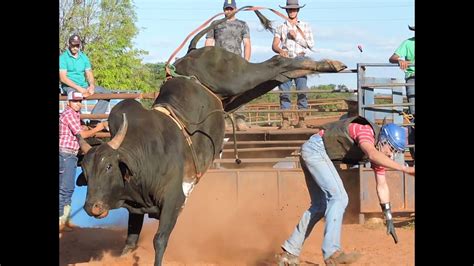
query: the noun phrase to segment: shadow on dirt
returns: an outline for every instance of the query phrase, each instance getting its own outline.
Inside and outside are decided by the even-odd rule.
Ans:
[[[77,228],[70,232],[63,232],[60,240],[60,264],[61,266],[65,265],[88,262],[92,260],[99,260],[105,253],[109,253],[111,256],[118,257],[125,243],[126,233],[125,229],[84,228]]]

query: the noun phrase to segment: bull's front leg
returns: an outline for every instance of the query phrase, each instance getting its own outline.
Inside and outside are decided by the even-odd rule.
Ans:
[[[159,226],[157,232],[154,237],[153,241],[155,252],[155,266],[161,266],[164,253],[166,249],[170,235],[176,223],[177,219],[185,200],[185,197],[182,191],[181,187],[179,187],[179,190],[174,190],[174,195],[169,195],[173,193],[169,193],[163,198],[165,198],[161,212]]]
[[[122,256],[128,254],[128,253],[133,251],[137,248],[137,244],[142,227],[143,226],[144,214],[135,214],[129,213],[128,227],[126,243],[125,246],[122,251]]]

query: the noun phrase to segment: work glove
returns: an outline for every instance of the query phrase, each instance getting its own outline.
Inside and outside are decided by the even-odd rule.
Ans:
[[[396,244],[398,243],[398,237],[397,237],[393,221],[392,217],[391,210],[390,202],[386,203],[382,203],[380,204],[385,216],[387,229],[387,234],[391,234]]]

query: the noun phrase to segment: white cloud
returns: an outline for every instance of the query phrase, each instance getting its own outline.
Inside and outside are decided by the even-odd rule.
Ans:
[[[166,58],[161,55],[158,54],[151,51],[150,51],[148,55],[143,56],[143,62],[146,63],[152,63],[165,62],[169,59],[166,57]]]
[[[328,40],[342,40],[347,41],[362,40],[372,35],[365,30],[354,27],[349,28],[344,26],[340,27],[312,27],[314,37],[316,41],[321,40],[327,41]]]
[[[252,54],[269,54],[274,53],[270,45],[262,45],[252,44],[251,50],[252,52]]]

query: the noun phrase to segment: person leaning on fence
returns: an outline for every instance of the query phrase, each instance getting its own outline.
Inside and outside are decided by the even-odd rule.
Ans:
[[[391,234],[395,242],[398,242],[392,218],[388,184],[385,175],[385,167],[401,171],[408,174],[415,175],[415,168],[398,164],[393,159],[395,153],[403,153],[405,149],[406,137],[406,132],[404,128],[393,124],[387,124],[380,127],[360,116],[356,116],[327,124],[322,126],[319,132],[311,136],[309,140],[302,145],[300,159],[311,201],[311,206],[303,214],[299,222],[291,235],[282,245],[283,252],[277,255],[279,265],[286,264],[298,264],[301,251],[305,240],[310,234],[314,226],[321,218],[325,217],[324,239],[322,245],[322,252],[326,265],[334,265],[355,262],[361,254],[355,253],[346,253],[342,251],[340,242],[343,217],[345,209],[348,204],[348,196],[341,179],[332,161],[339,160],[346,163],[355,164],[364,160],[369,160],[374,171],[376,180],[376,188],[381,208],[385,216],[387,229],[387,234]]]
[[[95,86],[95,82],[93,73],[89,59],[85,53],[81,51],[82,43],[80,36],[76,34],[70,36],[68,43],[68,49],[60,55],[59,62],[59,70],[62,92],[67,95],[70,92],[80,92],[85,98],[96,93],[110,93],[110,91],[100,86]],[[110,100],[99,100],[92,110],[90,114],[105,114]],[[89,124],[93,125],[97,124],[101,120],[92,120]]]
[[[306,5],[299,6],[298,0],[287,0],[286,6],[279,6],[286,10],[289,20],[278,26],[275,32],[272,46],[272,50],[282,56],[296,59],[304,57],[307,49],[311,49],[314,45],[313,34],[309,24],[298,19],[299,10]],[[307,76],[303,76],[296,79],[291,79],[283,84],[279,85],[279,89],[285,92],[280,94],[280,109],[287,110],[291,108],[291,103],[290,94],[286,93],[290,91],[293,80],[295,81],[297,91],[302,90],[307,90]],[[299,110],[308,108],[307,98],[306,93],[297,93],[298,98],[297,103]],[[290,129],[289,112],[283,112],[281,129]],[[306,115],[303,111],[297,114],[299,118],[298,121],[297,128],[307,128],[304,120]],[[304,34],[299,33],[298,26]]]
[[[251,56],[251,45],[249,28],[246,22],[241,20],[237,19],[233,13],[237,8],[235,0],[225,0],[223,6],[224,13],[227,20],[208,32],[206,36],[205,46],[213,46],[220,47],[228,51],[236,54],[242,57],[242,43],[244,48],[243,57],[245,60],[249,61]],[[245,123],[245,115],[241,114],[235,114],[237,130],[246,130],[250,127]],[[244,105],[235,111],[243,111],[245,107]],[[230,129],[230,128],[226,118],[226,129]]]
[[[412,37],[402,42],[399,47],[395,50],[394,54],[389,58],[389,62],[398,64],[401,70],[405,71],[406,91],[406,95],[409,103],[413,104],[413,106],[409,106],[409,112],[412,116],[410,122],[414,123],[415,117],[415,66],[408,66],[411,64],[415,64],[415,37]],[[409,144],[414,144],[415,140],[415,132],[414,127],[409,127]],[[410,152],[413,158],[415,158],[415,149],[410,147]],[[415,31],[415,26],[408,26],[411,31]]]
[[[80,116],[80,111],[82,106],[83,94],[79,92],[70,91],[67,96],[68,103],[66,107],[59,117],[59,225],[60,231],[69,231],[71,227],[70,219],[71,205],[71,200],[75,185],[75,176],[77,163],[78,159],[77,155],[80,147],[79,144],[79,137],[86,138],[93,136],[107,126],[107,122],[100,122],[93,128],[89,130],[85,130],[81,125]]]

